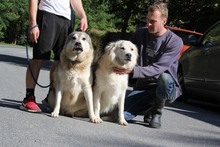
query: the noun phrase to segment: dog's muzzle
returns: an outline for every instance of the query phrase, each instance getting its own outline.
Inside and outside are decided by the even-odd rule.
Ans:
[[[127,61],[131,61],[131,59],[132,55],[130,53],[126,53],[125,56],[125,60]]]
[[[83,50],[82,46],[80,42],[76,42],[74,47],[73,51],[82,52]]]

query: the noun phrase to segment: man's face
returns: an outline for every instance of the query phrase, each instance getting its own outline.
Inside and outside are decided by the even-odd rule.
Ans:
[[[161,30],[162,31],[164,30],[164,26],[167,20],[166,18],[162,17],[160,12],[156,10],[157,11],[152,12],[148,12],[147,19],[147,25],[149,33],[151,33],[157,36],[161,34]]]

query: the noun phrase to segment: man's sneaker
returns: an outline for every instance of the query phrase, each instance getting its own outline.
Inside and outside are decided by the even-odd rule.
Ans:
[[[44,107],[45,105],[45,112],[52,112],[52,109],[48,102],[48,96],[43,100],[41,101],[43,105]]]
[[[151,121],[152,117],[152,115],[151,114],[154,107],[153,105],[149,105],[145,111],[144,112],[144,121],[145,123],[149,123]]]
[[[44,105],[49,108],[50,108],[50,106],[48,102],[48,97],[45,98],[45,99],[41,101],[43,105]]]
[[[39,106],[37,104],[35,100],[35,97],[33,96],[29,96],[31,97],[25,98],[24,99],[21,106],[20,105],[20,109],[30,112],[41,112],[41,110]]]
[[[154,114],[153,116],[152,114],[152,118],[150,122],[149,123],[149,127],[153,128],[157,128],[157,129],[161,128],[161,114]]]
[[[152,118],[151,114],[145,114],[144,117],[144,122],[146,123],[150,123],[150,122]]]

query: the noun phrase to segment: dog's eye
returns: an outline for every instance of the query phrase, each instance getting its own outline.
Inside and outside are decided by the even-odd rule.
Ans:
[[[74,36],[71,37],[73,38],[71,39],[76,40],[76,37]]]
[[[84,38],[83,36],[82,40],[86,40],[85,36]]]
[[[132,51],[135,49],[131,48],[131,52]]]
[[[125,48],[123,47],[119,48],[122,50],[125,50]]]

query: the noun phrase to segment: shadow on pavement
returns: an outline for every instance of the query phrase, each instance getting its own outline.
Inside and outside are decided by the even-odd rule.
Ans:
[[[21,110],[20,107],[22,103],[22,99],[21,101],[9,99],[0,99],[0,107],[5,107],[15,109]],[[42,104],[38,104],[38,105],[41,109],[43,114],[44,113],[47,114],[51,112],[49,108],[48,110],[48,106],[47,108],[46,106]],[[24,111],[23,109],[22,111]]]
[[[212,111],[211,110],[212,114],[208,109],[203,109],[203,107],[189,104],[187,104],[180,102],[174,102],[174,103],[170,105],[165,107],[165,109],[177,112],[178,113],[182,114],[195,119],[200,120],[207,123],[220,127],[220,119],[219,114]]]
[[[0,107],[4,107],[8,108],[15,109],[26,112],[27,111],[20,109],[20,107],[22,103],[22,99],[21,101],[9,99],[0,99]],[[45,115],[49,117],[51,117],[51,112],[52,112],[51,108],[48,107],[43,104],[37,103],[39,107],[40,107],[42,111],[41,113],[31,112],[27,112],[28,113],[32,113]],[[66,117],[72,118],[83,121],[88,122],[89,120],[89,118],[85,118],[75,117],[59,114]]]
[[[133,124],[141,125],[145,127],[149,127],[149,123],[145,123],[144,121],[135,120],[131,120],[126,122]]]
[[[0,102],[0,107],[4,107],[16,109],[19,109],[20,104],[21,106],[21,101],[14,100],[8,99],[1,99]]]
[[[28,60],[25,58],[15,56],[7,55],[0,54],[0,62],[6,62],[8,63],[17,65],[25,67],[28,65]],[[42,68],[42,69],[46,69],[49,70],[52,64],[52,61],[46,61]]]

